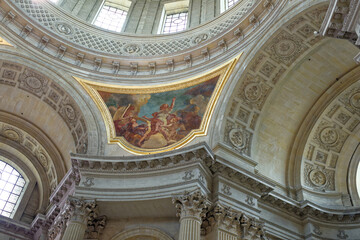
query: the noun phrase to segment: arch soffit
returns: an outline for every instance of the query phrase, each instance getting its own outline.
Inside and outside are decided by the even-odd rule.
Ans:
[[[138,227],[140,228],[135,228],[127,230],[124,231],[117,234],[110,239],[113,240],[126,240],[130,239],[132,240],[133,237],[144,236],[148,237],[152,237],[157,240],[173,240],[173,238],[172,238],[163,232],[155,228],[143,227]]]
[[[221,136],[222,141],[230,148],[234,150],[240,157],[252,158],[252,142],[257,129],[259,120],[268,96],[272,93],[280,80],[284,78],[294,65],[300,61],[304,55],[308,53],[317,46],[322,44],[323,38],[314,35],[314,31],[320,28],[326,13],[328,4],[318,4],[303,11],[284,24],[277,25],[275,29],[271,29],[276,33],[268,35],[259,41],[260,48],[256,48],[256,53],[249,53],[248,58],[243,60],[243,71],[239,70],[231,79],[239,79],[233,88],[233,92],[227,102],[225,113],[225,121],[222,121]]]
[[[94,118],[98,118],[90,109],[89,102],[82,97],[84,93],[80,91],[81,87],[70,76],[62,72],[58,74],[56,70],[48,69],[52,67],[45,66],[33,59],[23,55],[14,48],[1,46],[1,50],[4,56],[0,60],[0,84],[11,89],[19,89],[26,93],[30,93],[52,109],[63,121],[66,125],[69,132],[76,145],[76,152],[83,153],[97,154],[99,150],[98,135],[100,135],[98,123]],[[89,131],[92,136],[89,138]]]
[[[39,162],[30,152],[30,151],[18,143],[0,136],[0,144],[3,146],[0,150],[0,154],[5,161],[11,164],[15,164],[18,168],[16,169],[22,174],[24,174],[23,177],[26,178],[32,187],[28,186],[28,188],[32,188],[37,183],[39,188],[39,192],[40,196],[38,210],[44,212],[48,205],[51,190],[49,181],[47,177],[47,174]]]
[[[302,188],[315,194],[321,194],[319,195],[338,193],[343,194],[355,194],[354,188],[356,184],[348,182],[355,180],[349,178],[348,181],[342,181],[348,178],[348,174],[352,170],[348,167],[355,164],[350,162],[359,144],[360,134],[360,104],[357,102],[360,97],[360,67],[357,67],[335,82],[319,99],[306,116],[298,132],[294,143],[289,166],[295,166],[289,169],[289,173],[290,185],[297,189]],[[349,199],[343,201],[343,205],[360,204],[360,202],[355,202],[351,203]]]
[[[48,179],[51,190],[54,190],[58,183],[66,173],[66,169],[64,164],[64,160],[56,147],[53,143],[42,131],[32,124],[25,120],[13,115],[0,111],[0,135],[5,138],[28,150],[24,154],[28,156],[30,154],[39,162],[41,167],[35,169],[43,169]]]

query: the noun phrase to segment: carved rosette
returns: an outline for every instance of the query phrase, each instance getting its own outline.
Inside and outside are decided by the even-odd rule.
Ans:
[[[205,33],[201,34],[200,34],[195,37],[192,41],[194,45],[199,44],[204,41],[206,41],[209,37],[209,35]]]
[[[245,127],[235,123],[229,122],[227,122],[225,129],[225,142],[230,144],[229,145],[235,150],[241,154],[245,155],[250,156],[251,150],[251,145],[252,133],[245,129]]]
[[[48,88],[48,79],[47,79],[41,75],[32,70],[28,69],[27,69],[20,75],[19,79],[20,85],[19,83],[19,88],[20,88],[27,91],[32,93],[33,94],[38,97],[41,97],[47,92]]]
[[[243,83],[238,92],[238,97],[243,100],[243,104],[251,108],[255,108],[256,109],[261,110],[264,103],[272,88],[259,76],[254,77],[253,75],[249,74],[247,74],[245,79]]]
[[[291,34],[286,31],[281,31],[270,43],[264,50],[270,55],[272,59],[278,62],[285,64],[286,66],[290,66],[303,52],[307,50],[308,47],[304,44],[302,39],[295,34]]]
[[[69,97],[66,97],[61,103],[59,112],[61,116],[69,127],[72,128],[73,128],[76,126],[78,119],[80,115],[79,111],[76,109],[75,104]],[[76,136],[73,138],[76,139]]]
[[[315,190],[320,191],[334,191],[335,189],[335,172],[332,170],[326,169],[323,167],[318,166],[318,167],[308,164],[306,164],[304,169],[304,173],[305,185],[311,187]]]
[[[122,49],[122,51],[123,51],[125,55],[140,55],[142,53],[143,49],[141,45],[139,44],[134,43],[131,43],[124,45]]]
[[[59,23],[55,23],[55,27],[56,31],[60,33],[61,34],[69,36],[73,34],[74,31],[71,25],[68,24],[63,22],[57,22]]]
[[[350,112],[358,115],[359,117],[360,115],[360,87],[357,87],[353,88],[344,94],[339,100],[344,104],[346,109],[350,111]]]
[[[325,121],[321,121],[315,132],[314,138],[315,142],[319,144],[320,148],[321,148],[328,151],[332,150],[338,153],[340,152],[348,136],[348,134],[342,130],[340,128],[338,125],[331,124]]]

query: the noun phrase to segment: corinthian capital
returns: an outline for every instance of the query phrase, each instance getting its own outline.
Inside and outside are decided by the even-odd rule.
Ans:
[[[95,213],[97,209],[97,205],[95,201],[93,200],[84,200],[71,196],[69,196],[66,204],[66,208],[69,208],[73,214],[71,220],[84,222],[88,218],[89,214],[93,214]]]
[[[211,210],[207,212],[206,216],[203,221],[202,227],[204,234],[211,232],[214,228],[223,229],[236,235],[239,230],[240,225],[239,218],[242,217],[240,213],[234,210],[229,207],[220,205],[218,202],[217,204],[213,206]]]
[[[206,214],[206,211],[209,207],[211,205],[207,198],[198,190],[197,190],[193,192],[186,192],[182,195],[176,196],[173,197],[173,205],[174,203],[177,209],[177,216],[181,218],[195,218],[200,221],[202,217]]]

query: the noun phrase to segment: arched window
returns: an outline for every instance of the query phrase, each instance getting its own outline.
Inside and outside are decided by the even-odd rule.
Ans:
[[[20,197],[23,192],[26,181],[23,177],[17,170],[7,163],[0,160],[0,215],[8,217],[13,217],[15,211],[19,201]]]

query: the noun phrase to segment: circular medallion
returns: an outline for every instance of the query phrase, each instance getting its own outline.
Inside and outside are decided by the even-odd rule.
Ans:
[[[309,177],[312,183],[317,186],[321,186],[325,185],[326,181],[326,175],[322,172],[319,170],[313,170],[309,173]]]
[[[288,39],[284,39],[280,41],[275,45],[275,52],[280,56],[289,56],[293,54],[295,52],[296,48],[296,43],[295,45],[294,41]]]
[[[69,24],[65,23],[57,23],[56,26],[57,31],[65,35],[69,35],[72,34],[73,30],[71,26]]]
[[[201,43],[201,42],[206,40],[208,39],[208,35],[206,34],[202,34],[198,35],[198,36],[194,38],[193,43],[197,44]]]
[[[39,152],[37,156],[38,158],[38,159],[42,165],[43,166],[46,168],[48,167],[48,160],[46,156],[43,154],[45,153]]]
[[[339,137],[337,132],[335,128],[331,127],[327,127],[322,130],[321,129],[320,136],[320,141],[324,143],[324,144],[331,145],[335,144],[337,142],[338,138]]]
[[[3,133],[5,137],[13,141],[18,141],[20,140],[20,136],[19,135],[16,131],[11,129],[8,129],[3,132]]]
[[[25,78],[25,81],[28,86],[33,89],[38,90],[42,88],[42,83],[39,79],[35,77],[30,76]]]
[[[255,102],[259,100],[261,96],[262,92],[260,85],[257,83],[250,83],[245,87],[244,92],[246,99],[247,99],[252,102]]]
[[[70,120],[74,120],[76,116],[75,112],[72,106],[70,105],[65,105],[65,113],[68,119]]]
[[[354,106],[352,107],[360,109],[360,92],[357,92],[353,94],[350,98],[350,102],[351,106]]]
[[[124,46],[123,49],[124,52],[130,55],[135,54],[139,54],[137,53],[141,52],[141,46],[137,44],[128,44]]]
[[[239,148],[243,148],[245,144],[245,141],[242,132],[241,133],[240,129],[232,129],[229,133],[229,137],[230,141],[235,147]]]

